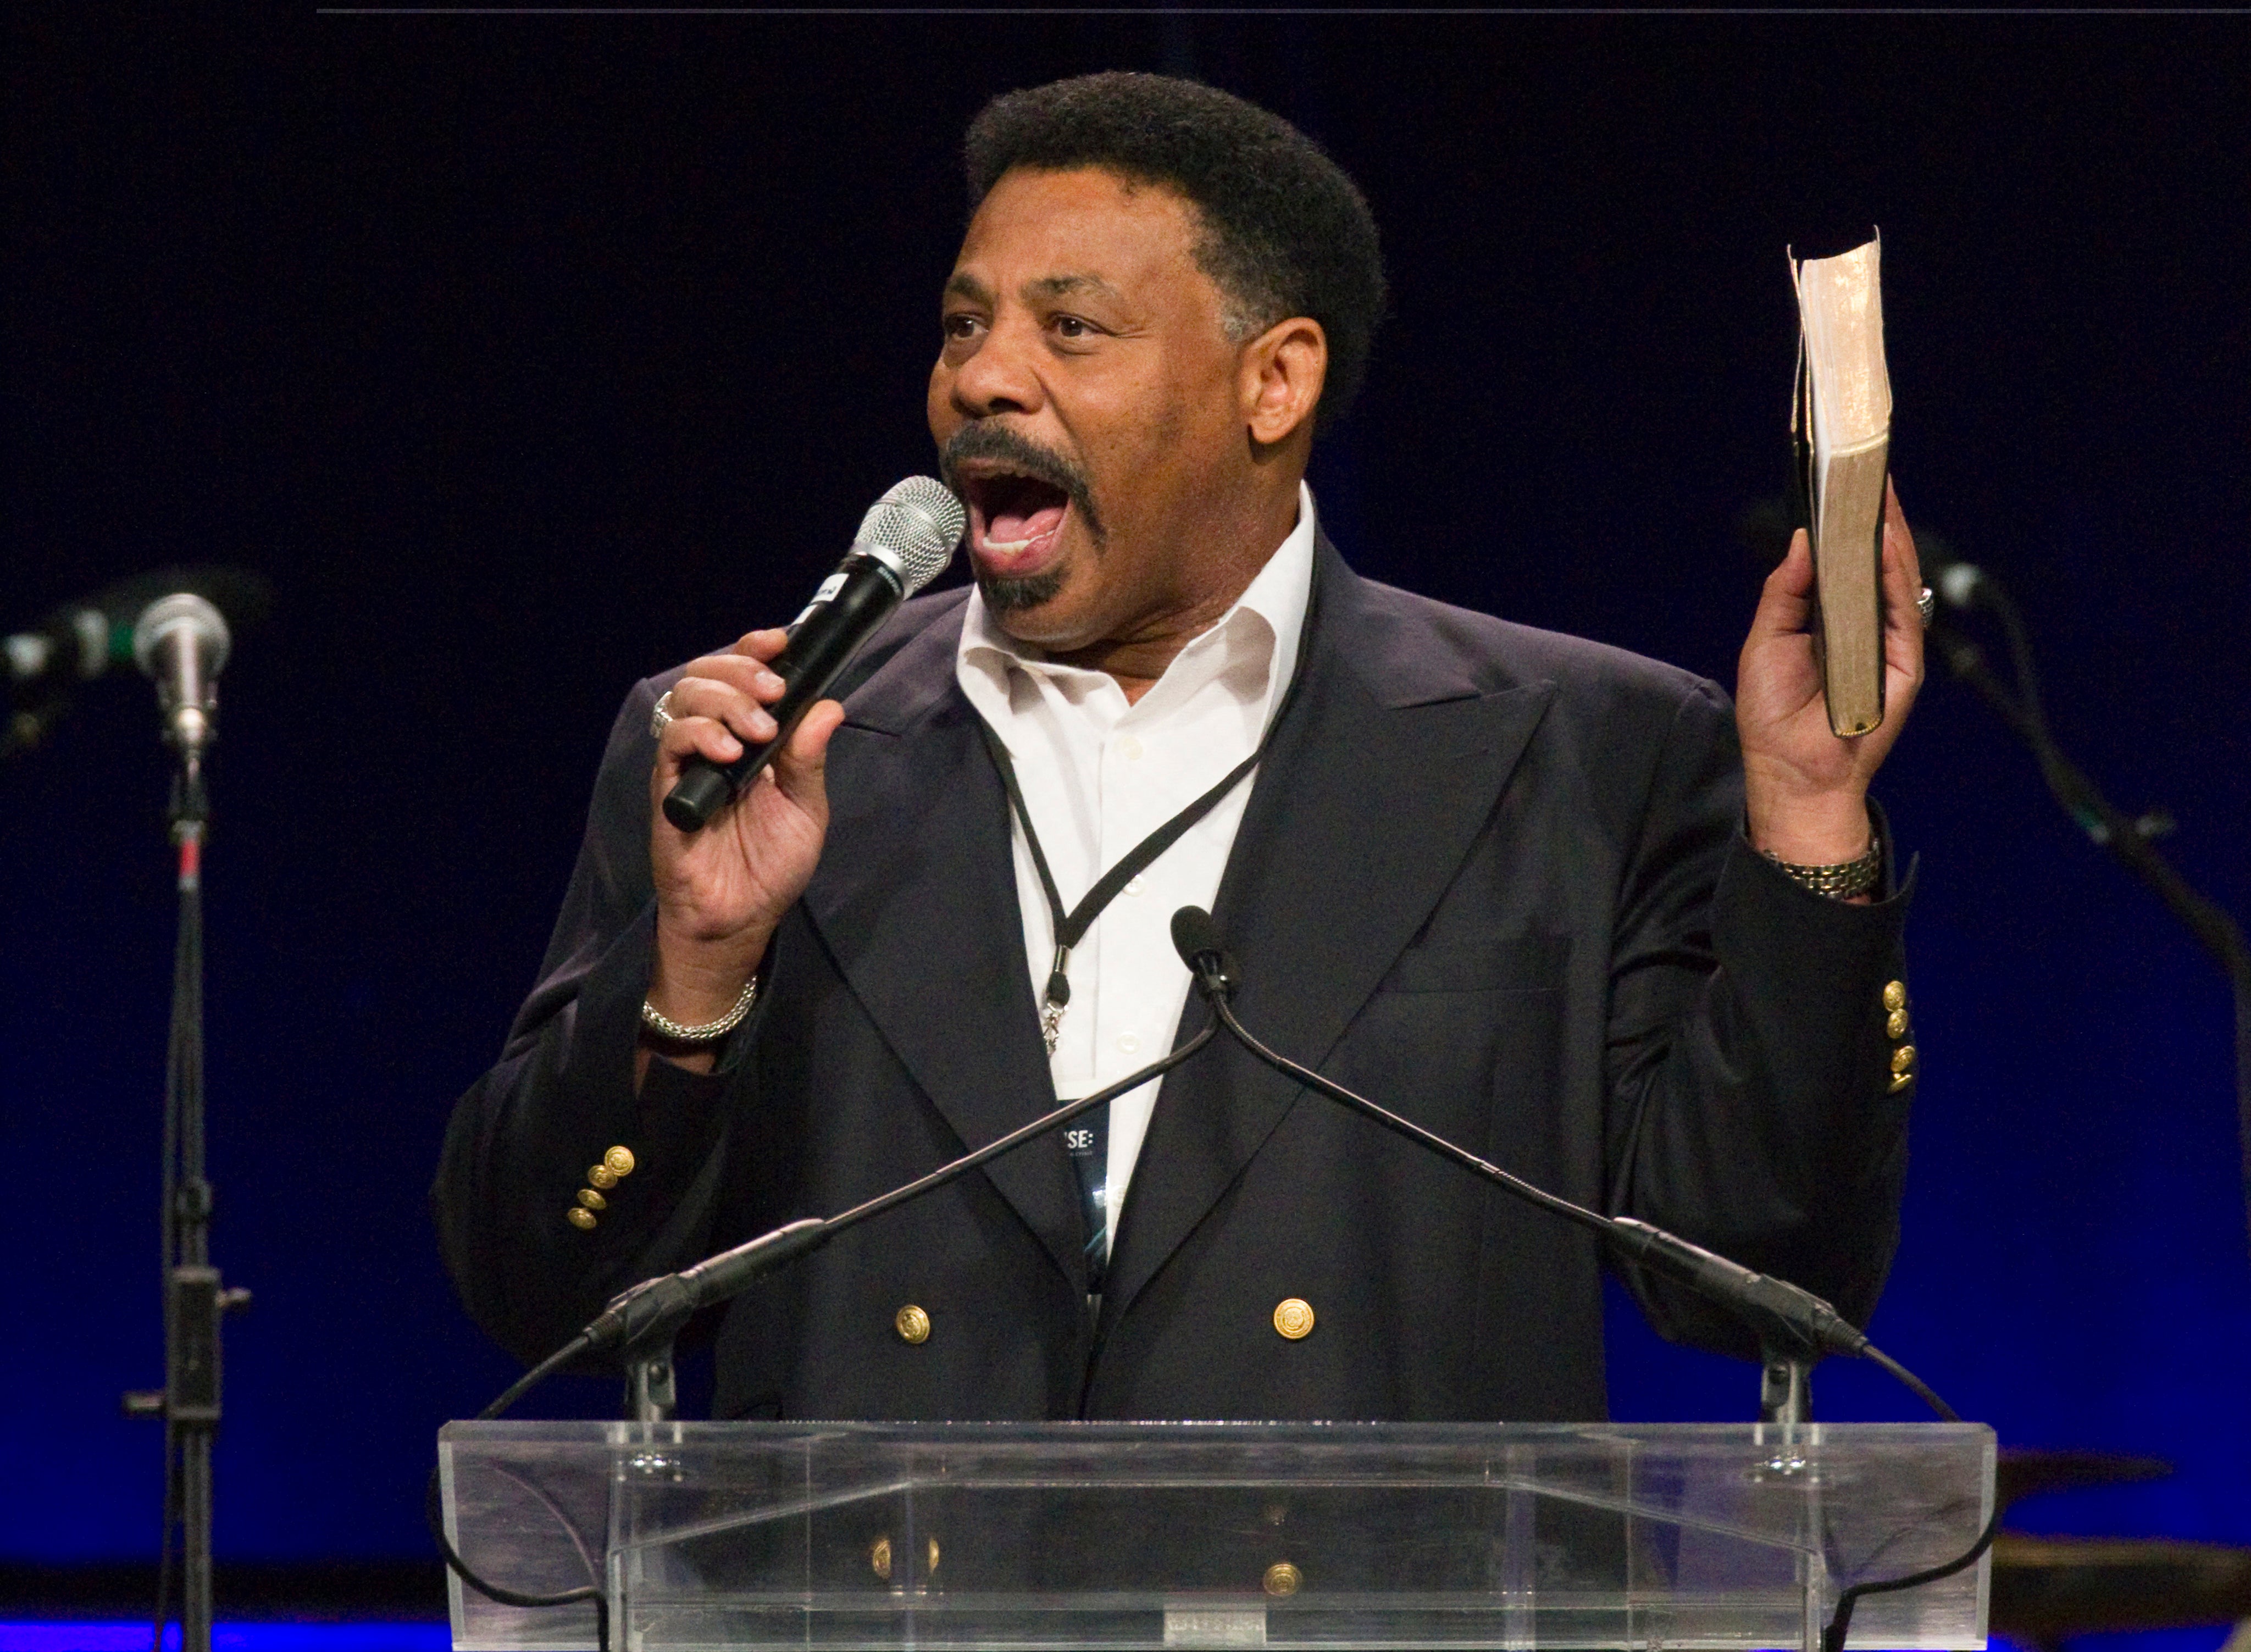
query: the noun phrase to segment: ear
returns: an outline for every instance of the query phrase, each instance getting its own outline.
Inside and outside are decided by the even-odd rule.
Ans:
[[[1242,349],[1238,381],[1242,410],[1250,438],[1259,446],[1271,447],[1310,427],[1326,378],[1327,350],[1325,332],[1318,322],[1303,316],[1282,320]]]

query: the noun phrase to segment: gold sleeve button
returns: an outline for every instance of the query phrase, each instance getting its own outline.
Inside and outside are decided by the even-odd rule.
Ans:
[[[585,1188],[578,1190],[577,1197],[579,1204],[589,1211],[601,1211],[606,1208],[606,1202],[602,1194],[591,1188]]]
[[[1915,1046],[1910,1045],[1901,1045],[1893,1051],[1890,1059],[1890,1067],[1894,1073],[1905,1073],[1913,1066],[1916,1055]]]
[[[574,1226],[583,1231],[591,1231],[597,1226],[597,1219],[592,1211],[581,1206],[573,1204],[566,1212],[567,1218]]]
[[[599,1163],[588,1169],[585,1178],[592,1187],[602,1190],[613,1189],[618,1183],[620,1177],[606,1163]]]
[[[1302,1572],[1293,1564],[1285,1561],[1276,1563],[1265,1571],[1263,1579],[1264,1591],[1270,1596],[1285,1597],[1295,1594],[1303,1585]]]
[[[1893,980],[1882,988],[1881,999],[1884,1008],[1887,1010],[1900,1010],[1905,1008],[1907,1002],[1907,992],[1903,981]]]
[[[1904,1010],[1893,1010],[1887,1016],[1886,1024],[1887,1036],[1895,1040],[1905,1038],[1909,1033],[1909,1020]]]
[[[1893,1075],[1889,1083],[1887,1093],[1896,1094],[1914,1081],[1915,1075],[1911,1072],[1900,1072]]]
[[[898,1309],[894,1319],[894,1329],[901,1340],[911,1345],[918,1345],[927,1341],[931,1334],[932,1322],[925,1309],[911,1302]]]
[[[1301,1340],[1311,1333],[1315,1324],[1315,1314],[1310,1304],[1303,1299],[1292,1297],[1278,1304],[1271,1317],[1274,1329],[1283,1338],[1292,1341]]]
[[[621,1145],[615,1145],[608,1149],[604,1156],[604,1165],[617,1177],[623,1177],[632,1174],[636,1165],[635,1157],[630,1149]]]

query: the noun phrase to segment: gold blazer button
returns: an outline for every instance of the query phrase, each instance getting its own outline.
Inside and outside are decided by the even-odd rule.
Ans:
[[[926,1342],[931,1334],[932,1322],[925,1308],[911,1303],[899,1308],[895,1315],[894,1328],[900,1339],[911,1345],[918,1345]]]
[[[1302,1586],[1302,1573],[1293,1564],[1285,1561],[1271,1565],[1264,1574],[1263,1586],[1265,1593],[1271,1596],[1283,1597],[1295,1594]]]
[[[611,1170],[606,1163],[598,1163],[589,1169],[586,1174],[586,1179],[591,1185],[598,1189],[606,1190],[613,1189],[620,1179],[616,1172]]]
[[[1294,1341],[1302,1339],[1310,1334],[1315,1325],[1315,1314],[1310,1304],[1303,1299],[1292,1297],[1281,1301],[1273,1311],[1272,1322],[1277,1332],[1285,1339]]]
[[[576,1227],[583,1231],[590,1231],[597,1227],[597,1218],[589,1210],[575,1204],[568,1208],[566,1214],[567,1219]]]
[[[1904,1008],[1907,1002],[1907,991],[1902,981],[1894,979],[1882,988],[1881,1001],[1886,1010],[1897,1010]]]
[[[630,1149],[621,1145],[615,1145],[607,1149],[604,1156],[605,1165],[619,1177],[627,1177],[634,1171],[636,1163],[635,1157]]]

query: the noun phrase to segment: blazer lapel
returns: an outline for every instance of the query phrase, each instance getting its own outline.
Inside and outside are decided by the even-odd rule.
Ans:
[[[847,721],[835,738],[828,765],[831,823],[820,867],[803,899],[806,911],[869,1020],[966,1148],[988,1142],[1056,1105],[1026,967],[1005,795],[952,671],[961,621],[959,609],[928,624],[847,700]],[[1075,1182],[1061,1142],[1051,1135],[1001,1156],[982,1171],[1041,1239],[1064,1274],[1084,1286],[1083,1227]]]
[[[1272,1047],[1318,1067],[1450,885],[1548,707],[1552,683],[1481,681],[1465,672],[1422,608],[1354,577],[1323,538],[1301,682],[1258,775],[1218,894],[1214,916],[1246,976],[1236,1003],[1246,1024]],[[1121,1223],[1103,1305],[1106,1330],[1222,1197],[1296,1100],[1299,1087],[1230,1048],[1211,1050],[1164,1081]],[[1205,1012],[1191,997],[1182,1031],[1201,1027]]]

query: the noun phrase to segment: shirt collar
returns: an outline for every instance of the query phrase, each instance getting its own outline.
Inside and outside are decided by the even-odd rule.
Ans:
[[[1264,655],[1266,712],[1271,718],[1283,683],[1297,663],[1309,604],[1316,532],[1315,504],[1308,485],[1300,481],[1297,523],[1226,614],[1208,631],[1193,639],[1166,670],[1169,677],[1188,656],[1217,648],[1257,649]],[[973,586],[967,599],[956,660],[956,677],[974,705],[992,720],[1008,705],[1010,670],[1031,670],[1058,680],[1105,675],[1047,661],[1036,646],[1018,642],[1001,628],[985,602],[980,590]],[[1160,694],[1162,677],[1150,696]]]

